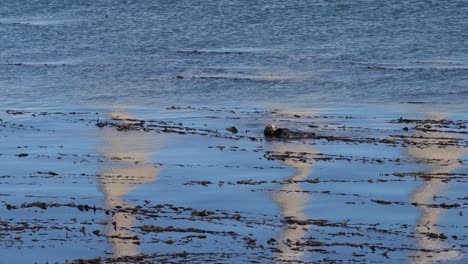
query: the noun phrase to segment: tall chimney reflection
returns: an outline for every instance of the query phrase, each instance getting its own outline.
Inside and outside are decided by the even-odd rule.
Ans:
[[[451,246],[449,243],[442,240],[429,237],[426,233],[435,233],[439,234],[440,230],[435,227],[446,210],[442,208],[434,208],[424,206],[420,207],[422,214],[418,219],[415,229],[416,244],[419,248],[434,251],[442,250],[440,253],[419,251],[415,256],[410,258],[411,263],[431,263],[443,261],[455,260],[462,257],[458,251],[454,250],[450,250]],[[426,168],[428,173],[442,173],[444,174],[453,172],[461,165],[456,161],[464,155],[465,149],[450,145],[440,146],[434,144],[430,144],[422,148],[415,146],[408,147],[406,155],[417,160],[424,161],[430,164]],[[424,181],[420,187],[411,194],[411,202],[421,204],[435,204],[434,197],[441,196],[449,186],[450,182],[443,182],[443,179],[429,179]],[[453,136],[448,133],[438,132],[422,132],[416,131],[414,134],[415,138],[421,136],[435,138],[449,138]],[[430,119],[439,120],[443,119],[444,115],[440,113],[432,113],[428,115]],[[443,161],[435,161],[437,160],[445,160]]]
[[[105,208],[110,211],[108,224],[105,233],[112,248],[112,251],[115,257],[133,255],[137,254],[139,241],[132,232],[131,228],[135,221],[135,216],[128,213],[119,212],[111,213],[116,208],[124,208],[130,206],[123,197],[141,184],[149,183],[157,179],[159,171],[152,163],[152,151],[154,148],[154,134],[147,133],[140,131],[118,131],[113,128],[105,127],[100,130],[99,137],[103,143],[100,149],[100,152],[104,158],[102,167],[98,177],[100,190],[105,196],[104,202]],[[124,112],[115,111],[110,113],[110,117],[122,119],[133,118],[128,113]]]

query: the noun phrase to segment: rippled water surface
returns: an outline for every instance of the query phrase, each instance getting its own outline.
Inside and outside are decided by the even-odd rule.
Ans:
[[[464,105],[468,98],[468,3],[464,1],[297,1],[257,1],[237,0],[223,1],[27,1],[5,0],[0,3],[0,105],[5,107],[22,106],[104,106],[108,105],[165,106],[174,104],[219,105],[247,105],[282,104],[300,106],[311,106],[319,104],[420,102]]]

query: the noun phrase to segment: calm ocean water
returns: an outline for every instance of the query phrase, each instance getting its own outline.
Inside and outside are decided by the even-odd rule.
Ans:
[[[199,105],[252,106],[270,104],[281,104],[297,106],[313,106],[321,104],[380,104],[414,102],[461,105],[468,103],[468,1],[267,1],[233,0],[205,1],[131,0],[123,1],[3,0],[0,4],[0,107],[11,107],[132,105],[137,106]]]

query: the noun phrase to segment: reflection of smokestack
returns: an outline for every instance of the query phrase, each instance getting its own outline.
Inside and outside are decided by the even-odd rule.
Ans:
[[[301,191],[300,187],[300,183],[293,183],[283,184],[281,189],[274,195],[274,199],[280,208],[282,218],[291,217],[298,220],[308,220],[304,212],[304,205],[308,198],[308,195],[296,191]],[[300,260],[303,254],[302,252],[293,250],[287,245],[282,242],[287,241],[291,241],[294,243],[298,240],[302,239],[308,232],[310,225],[305,225],[292,229],[287,226],[284,227],[279,240],[279,248],[281,252],[277,255],[280,260]],[[285,180],[298,181],[306,179],[311,173],[310,164],[291,161],[286,161],[283,163],[296,169],[296,171],[294,175],[285,179]],[[281,152],[291,151],[302,152],[307,152],[311,153],[311,148],[302,144],[302,145],[291,144],[285,143],[284,145],[280,145],[274,150]]]
[[[295,183],[292,181],[300,181],[305,179],[312,174],[310,163],[297,162],[292,160],[287,160],[282,163],[295,169],[295,172],[293,176],[285,178],[286,181],[290,180],[293,182],[281,185],[281,189],[275,193],[273,199],[279,205],[281,216],[284,218],[291,217],[298,220],[307,220],[308,218],[304,213],[304,207],[309,195],[301,192],[300,183]],[[293,250],[287,245],[283,243],[286,241],[291,241],[294,243],[307,235],[310,225],[302,225],[292,229],[286,225],[282,231],[278,240],[280,253],[278,253],[277,258],[280,261],[301,261],[303,252]],[[315,152],[310,145],[289,143],[282,142],[278,141],[275,147],[275,151],[280,152],[302,152],[313,153]],[[284,109],[279,111],[277,113],[290,115],[297,114],[303,114],[305,113],[290,109]]]
[[[303,214],[304,204],[307,197],[304,193],[296,192],[294,191],[300,190],[300,183],[293,183],[284,184],[279,192],[274,196],[281,209],[281,213],[283,217],[293,217],[304,221],[307,217]],[[310,164],[288,160],[283,162],[285,164],[294,168],[296,171],[294,175],[285,179],[286,180],[298,181],[303,180],[311,174]],[[310,146],[289,143],[285,143],[276,147],[275,151],[282,152],[305,152],[312,153]]]
[[[112,128],[101,128],[100,134],[103,144],[100,151],[107,161],[108,166],[103,167],[98,178],[101,192],[105,195],[104,203],[106,208],[112,210],[118,206],[123,207],[129,206],[124,201],[122,197],[133,189],[133,185],[138,184],[147,183],[155,180],[159,172],[153,165],[151,161],[151,139],[149,134],[136,131],[120,132]],[[135,218],[130,214],[118,212],[111,216],[106,232],[113,250],[114,256],[123,256],[134,255],[138,253],[136,240],[128,239],[123,239],[120,237],[133,237],[134,235],[130,230]],[[111,113],[112,117],[129,118],[125,113]]]
[[[431,145],[423,149],[416,146],[410,146],[407,151],[407,156],[420,160],[430,162],[429,169],[431,173],[450,173],[459,167],[459,162],[454,162],[464,154],[464,149],[453,146],[445,146],[442,148],[436,145]],[[425,233],[431,232],[434,233],[439,233],[439,231],[433,227],[439,220],[440,216],[444,213],[444,209],[436,208],[422,207],[423,214],[418,218],[418,222],[415,231],[416,242],[420,248],[431,250],[447,249],[451,247],[448,243],[428,237]],[[428,204],[433,203],[433,196],[439,196],[444,190],[448,184],[439,179],[430,179],[423,184],[419,189],[412,193],[411,202],[415,202],[421,204]],[[416,258],[411,259],[412,263],[428,263],[460,259],[463,256],[457,251],[450,250],[439,253],[429,252],[419,252]],[[450,137],[447,133],[435,132],[417,132],[413,135],[417,137],[421,135],[428,137]],[[451,160],[451,164],[438,164],[433,161],[437,159]],[[441,114],[430,115],[434,119],[443,119]],[[431,227],[430,231],[426,226]]]

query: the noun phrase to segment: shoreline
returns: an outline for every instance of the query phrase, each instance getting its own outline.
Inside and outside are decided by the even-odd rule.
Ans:
[[[438,113],[421,111],[419,104],[414,112],[376,109],[371,113],[372,106],[356,109],[317,109],[311,112],[303,109],[170,107],[158,110],[117,108],[104,113],[101,109],[50,112],[17,110],[0,112],[1,138],[0,164],[2,168],[0,199],[2,252],[10,254],[6,261],[35,261],[91,263],[93,259],[106,263],[125,261],[185,261],[205,259],[210,262],[221,261],[329,261],[333,260],[384,261],[388,259],[417,263],[432,260],[460,260],[467,257],[466,243],[468,236],[464,222],[467,214],[468,202],[463,191],[467,184],[468,117],[466,112]],[[291,141],[265,139],[261,131],[268,122],[296,130],[316,132],[317,138]],[[240,131],[235,134],[225,129],[233,125]]]

